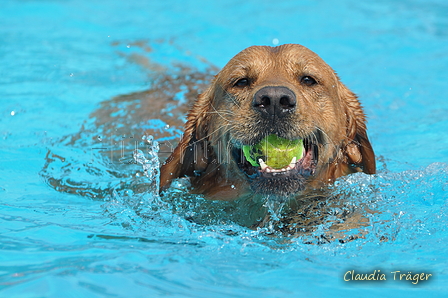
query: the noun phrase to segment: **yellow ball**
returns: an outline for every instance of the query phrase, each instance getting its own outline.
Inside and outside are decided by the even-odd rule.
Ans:
[[[294,140],[290,140],[278,137],[277,135],[271,134],[263,139],[257,144],[253,146],[247,145],[243,146],[243,153],[246,159],[254,166],[259,166],[258,159],[262,158],[269,167],[276,169],[280,169],[286,167],[291,161],[294,156],[297,160],[301,159],[304,148],[302,139]]]

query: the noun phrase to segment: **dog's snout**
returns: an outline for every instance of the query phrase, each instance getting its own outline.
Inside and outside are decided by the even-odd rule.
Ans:
[[[296,98],[295,93],[286,87],[280,86],[268,86],[262,88],[255,93],[253,101],[253,106],[256,111],[260,112],[263,116],[268,117],[276,116],[279,117],[283,117],[289,114],[295,110],[296,106]]]

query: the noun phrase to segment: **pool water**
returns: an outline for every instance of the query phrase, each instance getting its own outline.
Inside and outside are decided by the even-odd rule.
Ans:
[[[446,95],[448,71],[448,4],[442,0],[374,1],[284,1],[275,3],[264,1],[120,1],[52,0],[35,1],[7,0],[0,3],[0,201],[0,297],[323,297],[349,295],[353,297],[421,297],[443,297],[447,295],[448,143],[444,138],[448,129],[448,101]],[[340,196],[351,199],[343,206],[330,205],[331,216],[308,232],[291,237],[266,228],[254,230],[244,226],[245,210],[229,203],[211,202],[185,192],[188,181],[180,180],[162,197],[156,192],[159,158],[163,160],[181,133],[187,105],[225,63],[240,50],[251,45],[274,45],[299,42],[314,51],[336,70],[344,83],[359,96],[368,117],[368,133],[377,156],[378,175],[356,174],[341,178],[330,189],[334,197]],[[341,238],[358,235],[352,242],[321,239],[345,207],[357,210],[369,223],[342,232]],[[352,272],[386,274],[387,281],[351,281]],[[395,270],[413,277],[418,273],[433,274],[427,281],[393,279]]]

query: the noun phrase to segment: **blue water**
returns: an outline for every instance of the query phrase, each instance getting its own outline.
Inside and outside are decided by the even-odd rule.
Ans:
[[[421,297],[442,297],[447,295],[448,143],[444,137],[448,128],[448,101],[446,96],[448,68],[448,4],[443,0],[373,1],[276,1],[101,1],[71,0],[35,1],[5,0],[0,3],[0,246],[0,297],[323,297],[349,295],[353,297]],[[316,232],[296,237],[269,236],[269,231],[247,229],[223,210],[229,207],[185,193],[182,181],[161,199],[154,189],[157,162],[156,145],[140,139],[145,130],[150,130],[160,146],[177,138],[185,115],[183,108],[191,88],[201,89],[215,72],[240,50],[253,44],[271,45],[298,42],[315,51],[338,72],[344,83],[359,95],[368,116],[368,132],[377,156],[379,172],[376,176],[357,174],[339,179],[332,192],[349,198],[351,203],[370,223],[345,233],[362,233],[362,237],[346,243],[316,241],[318,234],[329,228],[322,223]],[[149,121],[143,112],[149,90],[157,90],[173,99],[162,111],[153,110]],[[387,281],[344,282],[344,274],[351,270],[368,274],[378,269],[387,274]],[[433,274],[428,282],[394,281],[391,271]],[[129,164],[135,145],[145,154],[138,164]],[[168,123],[156,115],[170,116],[174,122]]]

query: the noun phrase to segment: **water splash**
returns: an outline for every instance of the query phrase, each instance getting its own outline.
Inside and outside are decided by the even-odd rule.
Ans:
[[[147,187],[145,193],[138,195],[139,201],[138,212],[144,216],[144,213],[151,213],[155,211],[165,210],[169,210],[168,204],[161,199],[159,194],[160,178],[160,163],[158,154],[159,148],[159,143],[155,140],[153,136],[149,135],[150,136],[143,136],[142,139],[146,144],[147,148],[146,157],[144,152],[139,149],[135,149],[133,155],[134,161],[142,166],[143,172],[143,177],[145,177],[145,184]]]
[[[168,204],[161,200],[159,193],[160,166],[158,154],[159,146],[158,142],[154,140],[154,136],[144,136],[142,139],[146,145],[146,153],[139,149],[135,149],[133,153],[133,159],[135,163],[141,165],[143,171],[141,175],[138,171],[135,175],[139,184],[144,186],[144,191],[136,193],[129,190],[121,191],[113,190],[112,194],[106,198],[106,202],[103,207],[111,220],[110,224],[115,225],[119,225],[127,229],[137,231],[137,230],[148,231],[148,226],[153,227],[155,218],[159,223],[164,222],[168,230],[168,226],[173,226],[173,222],[181,219],[174,216],[171,212]],[[183,226],[179,222],[178,226]]]
[[[148,178],[149,183],[154,186],[152,192],[153,194],[158,196],[160,169],[159,171],[160,164],[158,154],[159,149],[159,145],[157,141],[155,141],[153,136],[143,136],[142,139],[147,144],[147,148],[148,160],[142,150],[138,149],[134,149],[133,157],[136,163],[142,165],[144,176]]]

